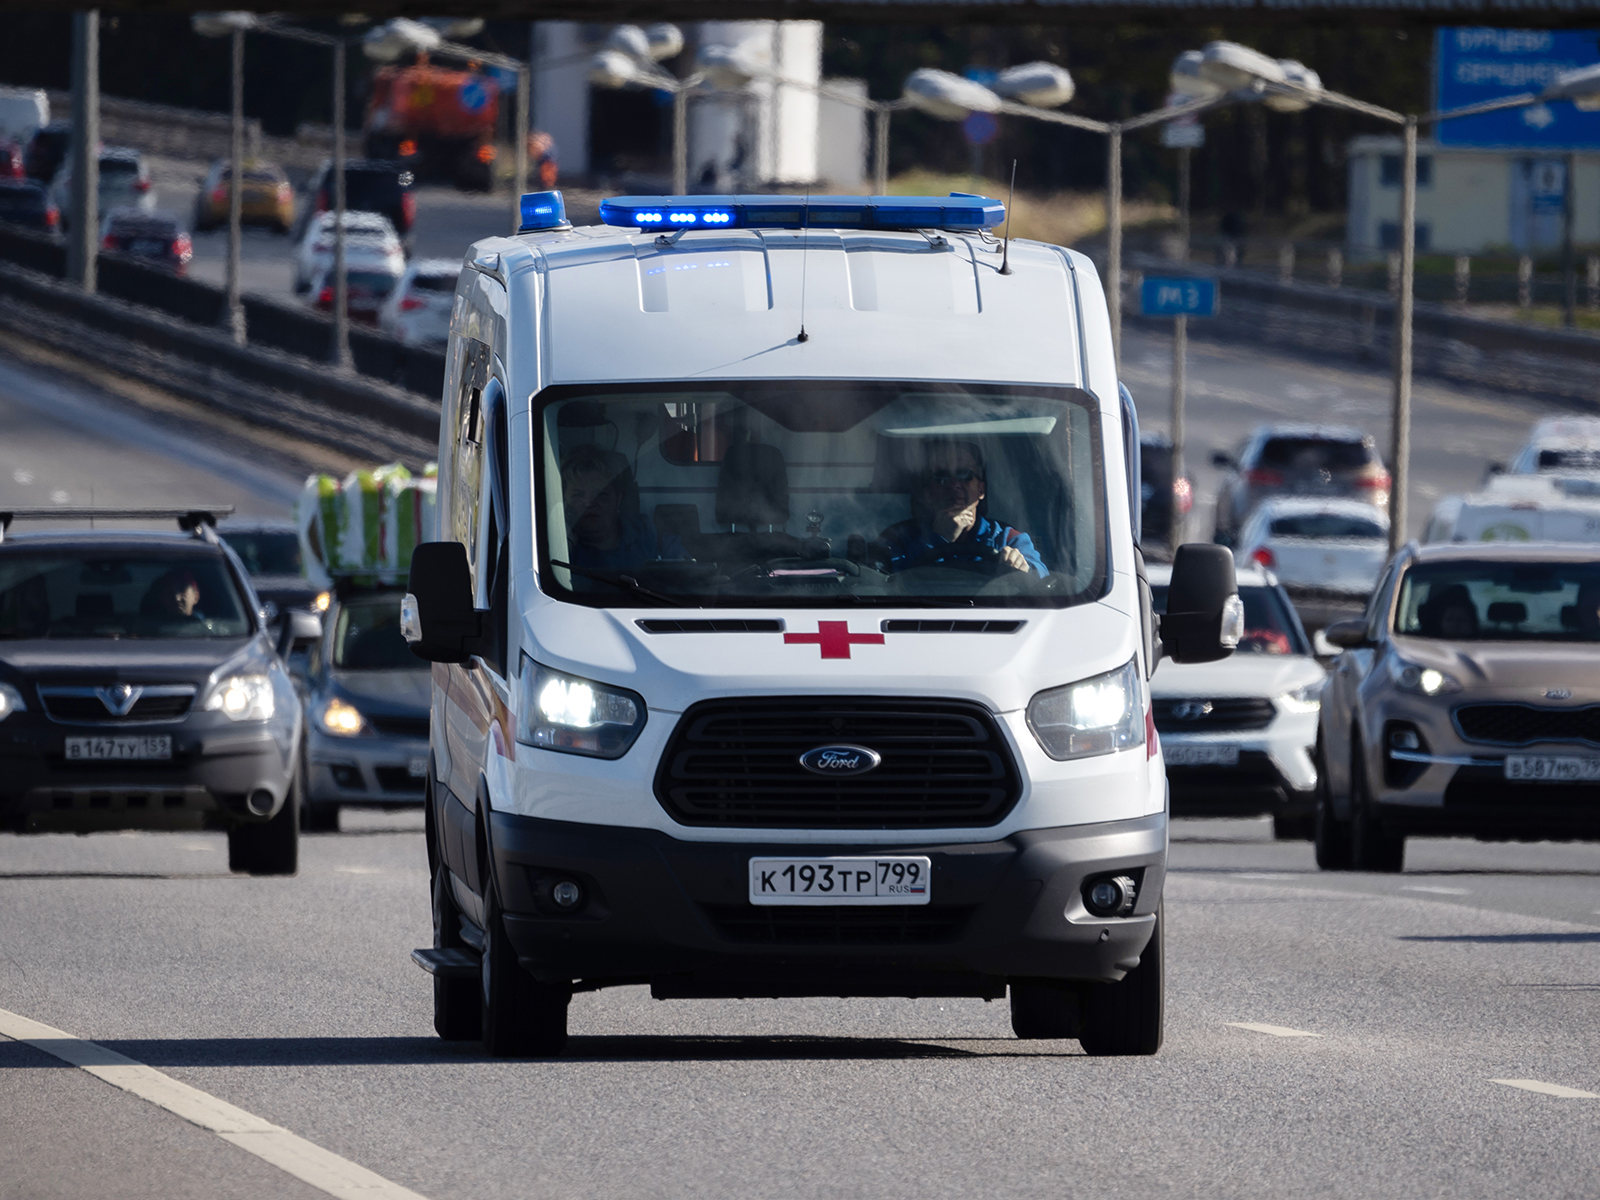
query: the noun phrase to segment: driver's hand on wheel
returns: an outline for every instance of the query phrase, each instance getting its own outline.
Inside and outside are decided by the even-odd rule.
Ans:
[[[1000,550],[1000,559],[1008,566],[1019,571],[1026,572],[1030,569],[1027,561],[1019,551],[1012,547],[1007,546]]]

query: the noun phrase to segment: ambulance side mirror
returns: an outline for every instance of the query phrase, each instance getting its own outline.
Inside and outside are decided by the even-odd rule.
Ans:
[[[1176,552],[1168,590],[1166,614],[1160,618],[1160,634],[1164,655],[1179,663],[1204,663],[1226,658],[1235,650],[1243,634],[1243,607],[1237,592],[1233,555],[1226,547],[1201,543],[1182,544]]]
[[[402,602],[400,630],[416,656],[432,662],[465,663],[477,650],[481,639],[484,614],[476,610],[465,546],[457,541],[422,543],[413,550],[407,593]]]

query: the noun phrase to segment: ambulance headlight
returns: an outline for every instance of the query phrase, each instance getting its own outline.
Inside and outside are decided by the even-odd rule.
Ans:
[[[646,708],[643,698],[632,692],[549,669],[522,655],[517,737],[520,742],[544,749],[610,759],[621,758],[631,747],[646,723]]]
[[[1046,753],[1055,760],[1067,760],[1104,754],[1144,744],[1144,722],[1140,699],[1141,692],[1136,660],[1131,660],[1123,668],[1035,695],[1027,708],[1027,724]]]

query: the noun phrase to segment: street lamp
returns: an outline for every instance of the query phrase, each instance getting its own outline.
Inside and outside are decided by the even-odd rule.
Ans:
[[[243,118],[243,66],[244,34],[258,25],[254,12],[229,12],[197,13],[191,17],[192,29],[203,37],[230,37],[232,56],[232,108],[230,138],[229,237],[226,277],[227,304],[226,317],[234,342],[242,346],[246,340],[246,321],[241,299],[241,278]]]
[[[690,92],[706,81],[707,71],[699,70],[681,80],[667,73],[657,63],[682,51],[683,39],[676,26],[661,24],[645,30],[633,25],[621,25],[612,30],[603,48],[590,59],[589,79],[592,84],[610,89],[636,86],[669,92],[673,99],[673,194],[682,195],[687,193],[687,104]]]

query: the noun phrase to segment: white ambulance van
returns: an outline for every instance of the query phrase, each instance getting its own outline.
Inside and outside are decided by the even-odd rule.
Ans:
[[[647,983],[656,998],[851,996],[1008,998],[1019,1037],[1077,1037],[1091,1054],[1154,1054],[1163,1034],[1161,898],[1168,843],[1166,787],[1147,683],[1162,651],[1139,552],[1138,420],[1116,373],[1103,289],[1089,260],[1060,246],[995,240],[1004,206],[985,197],[632,197],[605,201],[598,227],[571,228],[556,192],[524,196],[524,231],[474,245],[454,299],[439,450],[438,536],[415,551],[402,625],[415,653],[434,662],[427,817],[435,937],[413,957],[433,975],[437,1031],[505,1056],[559,1051],[573,992]],[[1242,614],[1226,549],[1189,545],[1172,568],[1164,653],[1185,662],[1223,658],[1237,641]]]

